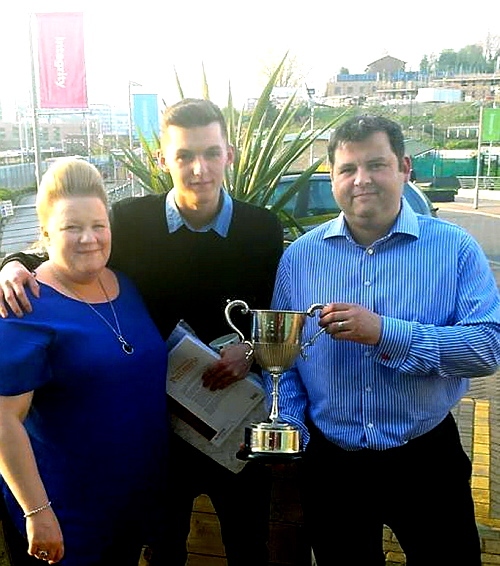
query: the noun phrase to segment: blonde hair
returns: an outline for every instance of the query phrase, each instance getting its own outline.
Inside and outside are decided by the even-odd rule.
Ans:
[[[57,159],[49,168],[42,177],[36,198],[37,215],[41,224],[46,220],[52,206],[57,200],[70,197],[83,197],[94,196],[99,198],[107,208],[107,196],[102,177],[97,168],[85,160],[72,157],[63,157]]]

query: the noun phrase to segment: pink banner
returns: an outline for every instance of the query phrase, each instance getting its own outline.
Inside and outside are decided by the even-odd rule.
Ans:
[[[38,26],[38,48],[40,108],[68,108],[81,109],[88,108],[86,84],[86,77],[84,48],[83,13],[45,13],[36,15]]]

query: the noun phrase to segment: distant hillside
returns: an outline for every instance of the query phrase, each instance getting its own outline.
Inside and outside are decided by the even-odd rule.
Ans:
[[[409,102],[395,106],[377,105],[355,106],[349,109],[347,116],[362,114],[374,114],[381,115],[396,121],[402,126],[406,136],[436,147],[452,149],[457,148],[472,148],[477,147],[477,138],[472,136],[468,138],[447,138],[447,128],[451,126],[477,126],[479,122],[479,105],[475,103],[465,102],[449,104],[441,103],[417,103]],[[325,124],[329,118],[339,114],[346,109],[333,109],[320,108],[315,112],[315,128]]]

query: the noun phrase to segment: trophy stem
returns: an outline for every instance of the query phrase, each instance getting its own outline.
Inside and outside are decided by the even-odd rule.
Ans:
[[[271,372],[273,382],[272,395],[272,404],[271,411],[269,417],[270,421],[273,423],[277,422],[279,414],[278,409],[279,388],[278,386],[280,377],[283,374],[275,372]]]

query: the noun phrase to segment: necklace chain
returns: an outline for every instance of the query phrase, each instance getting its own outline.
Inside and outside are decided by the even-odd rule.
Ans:
[[[134,347],[124,339],[116,312],[114,307],[99,276],[97,278],[99,285],[110,308],[116,325],[116,330],[113,326],[98,310],[81,295],[73,289],[70,289],[59,277],[53,268],[52,273],[54,277],[66,291],[75,296],[85,303],[113,332],[120,343],[123,351],[130,356],[134,351]]]

